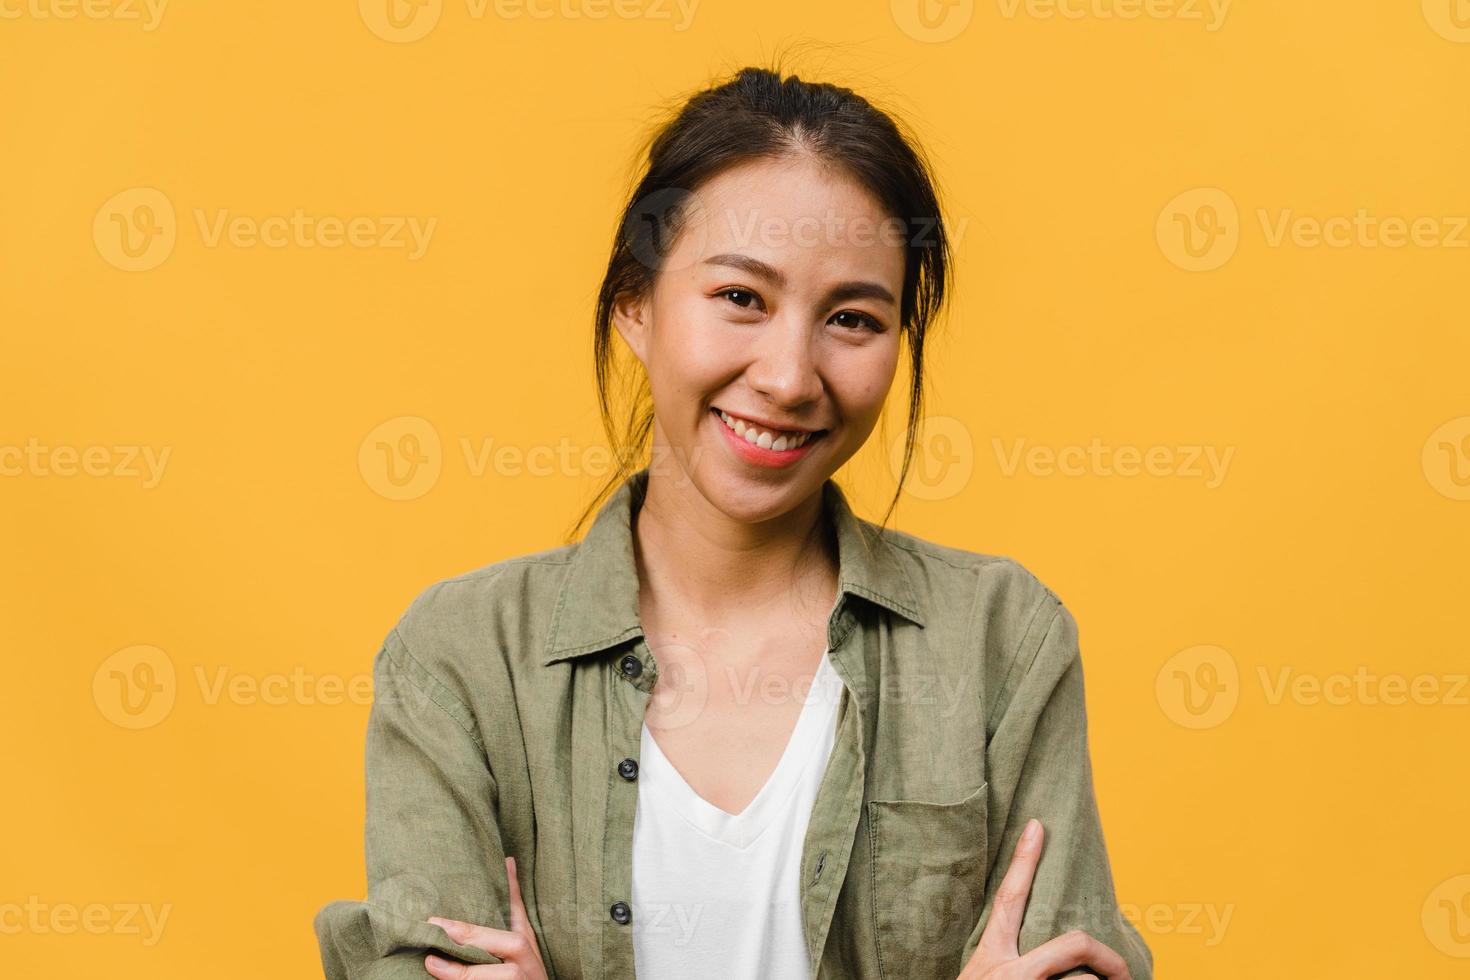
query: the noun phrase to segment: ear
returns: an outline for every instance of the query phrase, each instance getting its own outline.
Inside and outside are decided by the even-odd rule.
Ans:
[[[651,330],[651,316],[647,300],[630,292],[618,295],[612,310],[612,323],[640,362],[647,366],[646,352],[649,334]]]

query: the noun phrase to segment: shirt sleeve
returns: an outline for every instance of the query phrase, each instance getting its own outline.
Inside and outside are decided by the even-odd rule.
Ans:
[[[1000,707],[987,724],[987,765],[992,811],[1001,826],[990,834],[990,864],[981,916],[965,947],[962,962],[969,962],[989,921],[995,896],[1025,825],[1033,817],[1045,826],[1044,844],[1019,934],[1018,949],[1022,955],[1073,929],[1080,929],[1117,952],[1127,962],[1133,980],[1153,980],[1153,956],[1137,929],[1120,914],[1093,786],[1081,661],[1075,619],[1056,597],[1047,591],[995,695]],[[1057,976],[1068,977],[1092,973],[1080,967]]]
[[[334,901],[321,908],[314,920],[326,980],[393,980],[430,977],[422,963],[429,951],[471,964],[500,963],[492,954],[453,942],[441,928],[426,921],[431,914],[506,929],[504,910],[509,907],[502,841],[496,818],[497,788],[471,710],[411,655],[396,628],[388,637],[374,661],[374,698],[366,733],[366,806],[365,839],[367,898],[363,901]]]

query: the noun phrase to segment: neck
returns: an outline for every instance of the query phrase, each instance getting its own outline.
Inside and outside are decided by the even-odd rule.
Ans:
[[[815,534],[815,527],[824,519],[822,488],[789,511],[765,521],[750,523],[734,520],[713,506],[691,481],[650,470],[645,495],[635,517],[634,538],[640,584],[640,604],[647,619],[665,613],[728,629],[763,613],[778,613],[813,601],[832,600],[836,593],[837,565],[825,533]]]

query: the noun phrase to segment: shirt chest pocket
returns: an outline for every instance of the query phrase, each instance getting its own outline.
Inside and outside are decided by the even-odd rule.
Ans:
[[[985,887],[988,820],[987,783],[955,802],[932,802],[916,800],[874,800],[866,803],[873,876],[874,925],[880,977],[910,980],[954,980],[961,970],[960,953],[980,916]]]

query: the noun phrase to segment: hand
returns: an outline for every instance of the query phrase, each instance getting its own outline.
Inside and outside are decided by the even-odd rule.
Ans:
[[[1087,967],[1098,972],[1081,975],[1077,978],[1105,976],[1110,980],[1132,980],[1127,965],[1119,954],[1081,930],[1074,930],[1053,939],[1022,956],[1018,952],[1018,938],[1022,919],[1041,852],[1044,834],[1040,821],[1030,820],[1019,841],[1011,864],[996,893],[991,918],[970,961],[965,966],[957,980],[1042,980],[1078,967]]]
[[[513,857],[506,857],[510,904],[510,930],[502,930],[433,916],[426,921],[440,926],[455,942],[479,948],[500,958],[501,964],[468,965],[448,961],[431,954],[426,957],[425,968],[434,977],[444,980],[547,980],[547,974],[520,894]]]

